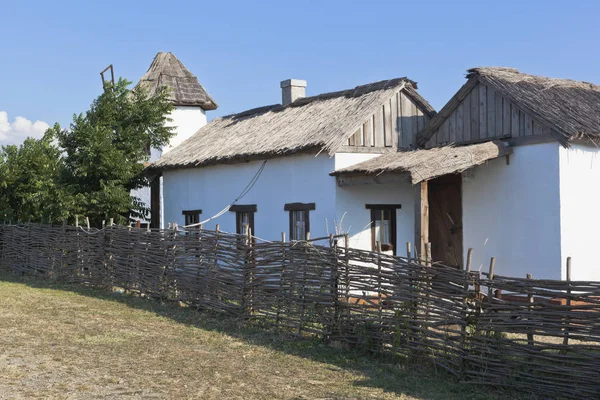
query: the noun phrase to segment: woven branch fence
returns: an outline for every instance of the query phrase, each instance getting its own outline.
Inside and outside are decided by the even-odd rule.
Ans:
[[[197,308],[227,313],[237,318],[322,337],[380,351],[397,353],[412,359],[427,360],[455,375],[461,382],[514,387],[545,395],[579,398],[600,398],[600,282],[557,281],[494,276],[492,263],[488,274],[440,266],[408,257],[399,257],[338,246],[335,237],[329,238],[329,245],[318,245],[313,242],[263,242],[248,236],[205,230],[184,233],[172,230],[151,231],[142,229],[112,226],[100,230],[26,223],[22,225],[0,225],[0,269],[56,281],[125,289],[150,298],[178,301]]]

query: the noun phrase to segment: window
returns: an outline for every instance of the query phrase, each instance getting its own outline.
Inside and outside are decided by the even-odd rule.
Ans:
[[[200,222],[200,215],[202,212],[202,210],[185,210],[181,212],[184,216],[185,220],[184,225],[188,226],[186,225],[196,224]]]
[[[310,231],[310,226],[309,211],[315,210],[315,203],[290,203],[284,205],[284,211],[289,211],[290,240],[305,240],[307,235]]]
[[[391,251],[396,256],[396,210],[402,207],[398,204],[367,204],[366,208],[370,210],[371,214],[371,232],[372,250],[376,252],[378,241],[381,245],[382,251]]]
[[[230,207],[230,211],[236,213],[236,233],[241,234],[246,234],[245,226],[248,226],[251,234],[254,235],[255,234],[254,219],[254,214],[257,210],[257,205],[234,205]]]

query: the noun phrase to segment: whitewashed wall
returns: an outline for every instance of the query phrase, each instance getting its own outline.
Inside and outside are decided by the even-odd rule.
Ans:
[[[336,153],[334,157],[335,163],[335,170],[339,170],[368,160],[379,156],[382,154],[370,153]]]
[[[308,203],[316,203],[316,209],[310,212],[310,229],[312,237],[325,236],[333,232],[333,221],[335,217],[335,178],[328,175],[334,168],[334,159],[326,155],[295,155],[268,160],[263,172],[253,188],[238,204],[257,204],[257,211],[255,217],[255,235],[268,240],[280,240],[282,231],[289,237],[289,212],[284,211],[284,204],[297,202]],[[184,224],[183,210],[202,209],[200,219],[204,220],[216,214],[234,200],[251,180],[262,164],[262,160],[248,163],[166,171],[163,176],[164,187],[165,223],[176,222],[180,225]],[[220,230],[235,232],[235,213],[229,212],[203,226],[207,229],[214,229],[216,224],[220,224]]]
[[[405,255],[405,242],[414,242],[414,196],[412,187],[408,181],[403,184],[379,184],[336,187],[336,219],[338,232],[350,234],[350,247],[366,250],[371,250],[370,210],[365,208],[366,204],[401,204],[402,208],[396,210],[397,228],[397,255]],[[351,153],[339,153],[334,156],[336,170],[379,156],[379,154]]]
[[[473,268],[488,271],[490,257],[496,256],[496,274],[520,277],[525,277],[526,273],[532,273],[535,278],[561,279],[561,255],[559,185],[559,143],[548,143],[515,147],[508,166],[505,157],[489,161],[488,164],[474,168],[472,173],[463,173],[463,232],[465,254],[469,247],[474,248]]]
[[[176,106],[169,116],[173,120],[166,125],[175,127],[175,135],[170,141],[169,145],[162,149],[151,149],[151,154],[148,162],[158,161],[164,152],[166,153],[193,135],[193,134],[207,123],[205,111],[199,107],[183,106]],[[144,187],[139,189],[132,191],[131,195],[137,197],[150,208],[151,196],[150,187]],[[164,229],[164,209],[161,208],[160,214],[161,218],[159,226]],[[161,206],[164,206],[163,192],[163,188],[161,183]]]
[[[397,238],[397,255],[405,255],[405,242],[414,242],[414,204],[412,187],[407,180],[406,184],[384,184],[338,187],[336,194],[336,209],[341,232],[350,234],[350,247],[371,251],[370,210],[366,209],[365,204],[401,204],[401,208],[396,210],[397,228],[396,232]]]
[[[560,196],[561,206],[560,217],[562,278],[566,279],[566,260],[567,256],[572,256],[572,280],[593,280],[600,281],[600,262],[597,251],[600,244],[600,215],[599,211],[600,195],[600,149],[596,147],[577,145],[573,145],[570,149],[560,148]]]
[[[172,111],[170,116],[173,121],[167,124],[167,125],[176,127],[176,135],[171,140],[168,146],[162,150],[166,153],[190,137],[202,127],[206,125],[207,119],[205,111],[199,107],[185,106],[176,106],[174,110]]]

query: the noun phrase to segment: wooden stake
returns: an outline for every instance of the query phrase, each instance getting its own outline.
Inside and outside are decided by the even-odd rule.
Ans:
[[[463,347],[466,342],[467,338],[468,311],[467,303],[469,298],[470,276],[472,262],[473,248],[469,248],[467,254],[467,258],[465,268],[467,274],[465,277],[465,281],[463,289],[464,291],[464,296],[463,303],[465,304],[464,311],[463,323],[461,327],[461,331]],[[461,358],[461,363],[464,363],[464,358]]]
[[[75,216],[75,226],[78,227],[79,227],[79,221],[77,213]]]
[[[469,248],[467,254],[466,271],[469,272],[471,271],[472,265],[473,248]]]
[[[490,283],[488,286],[488,300],[490,304],[492,303],[493,293],[492,281],[494,277],[495,257],[491,257],[489,269],[489,275],[488,275]]]
[[[567,257],[566,272],[566,281],[568,282],[567,291],[566,302],[567,310],[567,314],[570,314],[571,310],[571,289],[570,285],[572,268],[571,267],[571,257]],[[570,328],[569,327],[569,317],[565,318],[566,325],[564,333],[563,345],[568,345]]]
[[[110,219],[110,223],[109,221],[111,227],[114,226],[114,218],[111,217]]]
[[[426,266],[431,266],[432,264],[431,244],[430,241],[429,243],[428,241],[425,245],[425,256]]]
[[[90,226],[89,217],[86,216],[86,226],[88,231],[90,230]]]
[[[412,262],[411,261],[411,243],[409,242],[406,243],[407,259],[408,263]]]
[[[378,285],[377,289],[378,303],[379,321],[382,317],[382,284],[381,280],[382,276],[382,268],[381,261],[382,263],[381,252],[382,252],[381,248],[381,244],[378,240],[376,243],[377,249],[378,261],[377,265],[378,271]]]
[[[350,264],[349,256],[350,258],[349,251],[349,235],[345,233],[344,237],[345,249],[345,302],[350,303],[349,290],[350,286],[349,271],[349,262]],[[348,323],[350,320],[350,309],[349,304],[346,305],[347,315],[346,315]]]
[[[528,292],[528,301],[529,305],[528,310],[530,314],[534,312],[532,306],[534,302],[534,297],[530,289]],[[533,346],[534,344],[534,336],[533,331],[530,330],[527,334],[528,345]],[[532,279],[532,275],[533,274],[529,273],[525,275],[527,279],[530,280]],[[531,318],[529,318],[529,322],[531,322]]]

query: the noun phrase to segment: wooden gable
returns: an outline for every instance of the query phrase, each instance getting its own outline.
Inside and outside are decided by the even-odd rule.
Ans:
[[[403,90],[399,90],[386,102],[348,139],[346,145],[339,152],[351,151],[358,152],[367,151],[368,148],[375,151],[387,148],[399,149],[413,149],[417,147],[416,141],[417,133],[425,127],[431,118],[428,114],[413,98]]]
[[[450,144],[464,144],[499,139],[527,137],[537,135],[541,137],[550,135],[551,130],[522,110],[493,87],[477,81],[473,77],[473,81],[468,81],[440,112],[436,121],[432,120],[432,124],[419,135],[419,143],[427,148]]]

